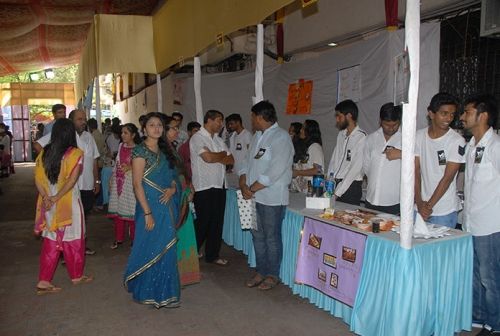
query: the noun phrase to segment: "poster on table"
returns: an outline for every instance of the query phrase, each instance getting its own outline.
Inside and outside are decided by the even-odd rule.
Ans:
[[[366,239],[366,235],[345,229],[306,217],[304,221],[303,231],[299,249],[295,279],[296,283],[304,284],[312,287],[331,297],[348,305],[353,306],[359,283],[363,262]]]
[[[311,114],[311,109],[312,99],[311,101],[313,86],[313,81],[309,80],[299,79],[298,83],[293,83],[289,85],[287,101],[286,112],[289,115],[306,115]]]
[[[338,82],[337,89],[337,103],[347,99],[351,99],[355,102],[359,102],[361,98],[361,65],[355,65],[350,67],[344,68],[337,71]]]

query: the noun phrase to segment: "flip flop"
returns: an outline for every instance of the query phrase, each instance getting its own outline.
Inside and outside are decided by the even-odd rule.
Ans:
[[[246,287],[251,288],[255,287],[261,284],[265,279],[264,277],[259,274],[256,274],[255,276],[245,282]]]
[[[228,265],[229,263],[229,261],[225,259],[219,258],[218,258],[211,262],[211,263],[218,266],[223,266],[223,267]]]
[[[85,275],[80,278],[81,279],[76,280],[72,280],[73,285],[77,285],[89,283],[93,281],[94,280],[92,276],[87,276]]]
[[[44,288],[38,287],[36,287],[36,294],[40,296],[42,295],[56,293],[60,292],[62,289],[61,287],[51,286],[49,287]]]
[[[270,290],[277,286],[280,282],[280,280],[274,277],[270,276],[269,276],[265,278],[265,280],[257,287],[261,290]]]

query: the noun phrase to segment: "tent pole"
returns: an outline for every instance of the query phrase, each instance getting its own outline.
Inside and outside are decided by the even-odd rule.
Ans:
[[[197,122],[203,125],[203,112],[201,92],[201,67],[200,58],[198,57],[194,57],[194,89],[195,93],[196,113],[196,118]]]
[[[401,223],[400,246],[406,249],[412,249],[414,194],[414,184],[415,176],[414,155],[416,124],[418,92],[419,80],[420,36],[420,0],[407,0],[406,5],[405,32],[405,45],[409,55],[410,73],[410,79],[408,97],[408,103],[403,104],[402,129],[402,158],[401,181]]]
[[[102,126],[101,128],[102,120],[101,112],[100,99],[100,91],[99,76],[98,76],[96,77],[95,78],[95,83],[96,103],[96,118],[97,122],[98,130],[102,131]],[[89,115],[90,113],[91,106],[89,109]]]
[[[158,112],[162,113],[163,109],[163,102],[162,89],[161,76],[160,74],[156,74],[156,79],[157,97],[157,108]]]
[[[253,104],[255,104],[263,100],[264,100],[263,93],[263,62],[264,56],[263,58],[264,40],[264,29],[262,24],[257,24],[257,46],[256,57],[255,80],[255,95],[253,98]]]

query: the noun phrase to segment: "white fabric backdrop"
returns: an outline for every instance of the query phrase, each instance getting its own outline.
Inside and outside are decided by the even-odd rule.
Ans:
[[[402,52],[404,45],[404,29],[395,32],[383,31],[357,42],[322,53],[317,56],[280,65],[272,63],[264,68],[264,98],[272,102],[276,107],[280,126],[287,130],[291,122],[297,121],[301,122],[306,119],[316,119],[320,124],[325,155],[325,162],[329,162],[335,144],[337,133],[333,109],[336,103],[337,91],[337,70],[359,64],[361,68],[361,99],[358,104],[360,111],[358,120],[361,128],[370,133],[378,128],[378,117],[380,105],[393,100],[394,70],[394,57]],[[211,109],[219,110],[226,116],[232,113],[239,113],[242,117],[246,128],[250,128],[250,118],[251,98],[254,94],[254,71],[235,72],[237,73],[202,74],[202,95],[204,111]],[[439,23],[426,23],[421,25],[421,57],[417,128],[421,128],[427,125],[426,117],[427,113],[426,109],[431,98],[439,90],[439,55],[440,27]],[[288,85],[301,78],[314,81],[311,116],[290,116],[285,114]],[[176,78],[184,78],[183,105],[173,107],[184,114],[184,127],[190,120],[196,120],[193,81],[192,76],[176,75]],[[167,92],[173,88],[167,84],[174,81],[164,78],[164,85],[168,87]],[[164,107],[169,103],[164,101]],[[168,107],[163,111],[169,111]]]

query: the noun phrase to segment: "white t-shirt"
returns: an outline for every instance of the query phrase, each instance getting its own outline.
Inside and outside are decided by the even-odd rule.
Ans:
[[[243,164],[245,164],[249,149],[252,138],[252,134],[244,128],[238,135],[237,132],[233,132],[229,140],[229,149],[234,158],[234,166],[233,171],[237,173],[241,170]]]
[[[467,146],[465,155],[466,159],[464,194],[465,201],[464,204],[464,227],[466,231],[471,233],[475,236],[483,236],[492,234],[500,231],[500,137],[490,128],[483,136],[479,142],[475,145],[475,137],[471,139]]]
[[[465,139],[455,131],[451,129],[444,135],[436,139],[431,139],[428,134],[428,128],[417,130],[415,146],[415,156],[419,157],[421,174],[421,192],[423,201],[428,201],[434,192],[441,179],[443,178],[447,162],[464,163],[465,161],[464,153],[465,149]],[[443,216],[459,210],[459,201],[456,192],[456,178],[450,185],[448,189],[438,202],[434,205],[433,209],[432,216]]]
[[[329,177],[332,172],[335,179],[343,179],[336,187],[335,192],[336,196],[341,197],[348,189],[354,181],[362,181],[362,163],[366,133],[357,126],[353,130],[350,135],[347,135],[347,130],[340,131],[337,137],[337,142],[330,161],[327,173]]]
[[[366,200],[370,203],[377,206],[389,206],[399,204],[400,200],[400,188],[401,160],[388,160],[384,152],[387,146],[391,146],[397,149],[401,149],[402,136],[399,130],[386,142],[382,128],[379,129],[367,136],[364,149],[363,170],[367,177],[367,187]]]
[[[76,134],[77,146],[84,152],[83,167],[82,172],[79,178],[78,182],[78,186],[80,190],[94,190],[94,173],[93,175],[94,161],[95,159],[99,158],[100,154],[94,139],[92,135],[89,132],[85,131],[80,135]],[[37,142],[43,147],[50,143],[51,133],[49,133],[38,140]]]
[[[189,143],[190,151],[192,174],[192,180],[194,188],[197,192],[213,188],[223,188],[225,180],[225,172],[226,168],[224,164],[220,163],[208,163],[203,160],[200,154],[206,151],[205,146],[212,152],[217,152],[226,151],[230,156],[231,154],[222,139],[216,133],[213,137],[203,126],[199,131],[192,136]]]

